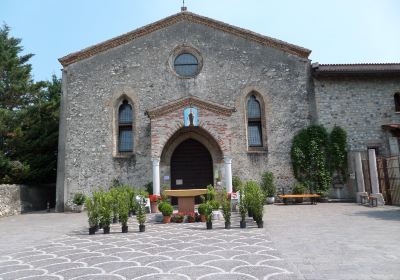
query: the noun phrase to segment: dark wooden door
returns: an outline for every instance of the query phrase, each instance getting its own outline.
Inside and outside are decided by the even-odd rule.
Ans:
[[[206,188],[206,186],[213,183],[213,165],[211,156],[206,147],[199,142],[193,139],[189,139],[179,144],[173,153],[171,159],[171,189],[185,189]],[[200,202],[197,197],[196,203]]]

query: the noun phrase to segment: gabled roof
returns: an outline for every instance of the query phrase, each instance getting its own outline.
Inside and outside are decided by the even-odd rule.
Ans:
[[[400,63],[381,63],[351,64],[324,64],[314,63],[312,66],[314,76],[372,76],[381,75],[396,76],[400,76]]]
[[[185,97],[154,108],[146,111],[146,114],[152,119],[156,118],[177,110],[186,107],[190,106],[194,106],[200,108],[214,112],[221,115],[230,116],[237,109],[218,104],[213,102],[203,100],[193,96]]]
[[[135,39],[146,35],[184,20],[191,22],[208,26],[212,28],[238,36],[258,43],[264,46],[275,48],[297,56],[307,58],[311,52],[310,50],[279,40],[269,37],[244,29],[240,28],[209,18],[198,15],[187,11],[184,11],[168,17],[130,32],[92,46],[77,52],[72,53],[59,59],[59,62],[65,67],[78,61],[88,58],[97,54],[121,45],[129,42]]]

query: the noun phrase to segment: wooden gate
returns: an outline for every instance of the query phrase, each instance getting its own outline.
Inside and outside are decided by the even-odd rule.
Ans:
[[[399,163],[400,157],[398,156],[391,156],[389,157],[381,157],[377,158],[377,164],[379,183],[381,192],[384,197],[386,204],[400,205],[400,167]]]

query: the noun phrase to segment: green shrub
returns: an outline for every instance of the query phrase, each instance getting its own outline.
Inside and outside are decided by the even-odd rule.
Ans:
[[[95,227],[99,222],[99,207],[97,204],[95,199],[94,198],[86,197],[85,201],[86,209],[87,209],[88,221],[90,227]]]
[[[274,181],[274,176],[272,172],[267,171],[263,173],[262,177],[262,181],[261,185],[266,197],[274,197],[276,194],[276,187]]]
[[[205,203],[203,203],[198,206],[198,210],[199,214],[204,215],[206,214],[207,208],[206,210],[207,206]]]
[[[173,212],[173,208],[171,204],[167,202],[161,202],[158,207],[160,212],[164,215],[162,216],[171,216]]]
[[[244,192],[245,197],[244,198],[248,211],[251,211],[255,220],[258,221],[262,220],[263,212],[263,208],[265,197],[265,195],[260,186],[257,182],[250,180],[245,183]]]
[[[239,206],[239,212],[241,217],[241,221],[244,222],[245,222],[247,211],[248,211],[245,199],[244,188],[244,186],[241,186],[239,190],[240,195]]]
[[[240,188],[243,184],[243,183],[239,177],[237,176],[233,176],[232,180],[233,192],[237,192],[241,189]]]
[[[215,199],[216,195],[216,190],[215,192],[214,186],[210,185],[208,185],[207,188],[207,193],[205,197],[206,202],[209,201],[211,201]]]
[[[231,219],[231,206],[229,197],[226,194],[225,199],[222,204],[222,208],[224,219],[226,223],[230,223]]]
[[[73,197],[73,202],[74,204],[79,206],[84,204],[86,199],[86,196],[82,193],[75,193]]]
[[[147,193],[152,195],[153,193],[153,182],[148,182],[148,183],[144,185],[144,188]]]
[[[212,201],[208,201],[208,202],[211,206],[213,209],[214,210],[218,210],[220,206],[220,203],[219,202],[215,200],[210,200]]]
[[[100,201],[99,206],[100,220],[103,227],[109,227],[111,223],[112,219],[112,211],[113,199],[109,192],[99,192],[99,197]]]
[[[305,193],[307,189],[303,184],[298,183],[294,184],[294,185],[292,189],[292,194],[303,194]]]
[[[129,198],[129,193],[125,191],[120,191],[118,194],[117,198],[118,200],[118,213],[119,221],[121,222],[122,226],[126,226],[129,218],[130,203]]]
[[[146,220],[146,218],[145,207],[143,201],[141,201],[138,203],[137,210],[137,220],[139,224],[140,225],[144,225]]]

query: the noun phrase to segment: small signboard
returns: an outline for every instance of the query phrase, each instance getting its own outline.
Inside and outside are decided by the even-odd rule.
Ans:
[[[186,127],[193,126],[197,126],[199,125],[198,116],[198,109],[195,107],[188,107],[184,109],[184,126]]]
[[[164,181],[169,181],[170,180],[170,176],[166,175],[164,177]]]
[[[182,185],[183,183],[183,179],[177,179],[176,181],[176,185]]]

